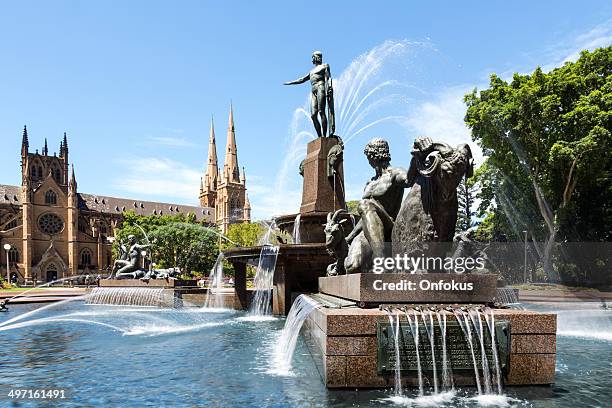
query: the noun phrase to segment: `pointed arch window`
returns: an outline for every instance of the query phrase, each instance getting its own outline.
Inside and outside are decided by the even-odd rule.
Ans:
[[[42,166],[38,166],[37,169],[37,174],[38,178],[42,178],[43,176],[43,171]]]
[[[80,257],[81,261],[81,265],[86,266],[90,266],[92,261],[92,253],[90,249],[86,248],[81,251],[81,255]]]
[[[48,190],[45,194],[45,204],[54,205],[58,204],[57,203],[57,197],[56,193],[52,190]]]
[[[11,263],[15,263],[19,262],[19,252],[17,248],[13,247],[9,250],[9,262]]]
[[[55,180],[57,183],[61,183],[61,172],[59,168],[55,167],[53,170],[53,176]]]

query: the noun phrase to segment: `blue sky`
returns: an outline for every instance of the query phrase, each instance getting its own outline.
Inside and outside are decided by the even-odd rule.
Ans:
[[[71,160],[75,165],[80,192],[191,204],[196,204],[200,177],[204,169],[211,114],[215,119],[219,158],[223,158],[229,106],[233,102],[240,164],[246,167],[247,181],[255,218],[298,211],[300,197],[300,178],[296,171],[311,129],[300,110],[307,100],[308,85],[285,87],[280,84],[305,74],[310,66],[310,53],[316,49],[323,50],[325,62],[330,63],[343,116],[338,126],[347,142],[345,172],[348,198],[358,198],[362,187],[371,172],[361,152],[369,138],[381,136],[390,140],[394,165],[407,166],[412,139],[421,133],[453,144],[470,139],[463,123],[462,95],[474,87],[484,87],[492,71],[507,77],[514,71],[527,72],[539,65],[549,68],[575,58],[579,50],[612,44],[612,2],[532,1],[511,2],[339,1],[212,2],[104,1],[3,2],[0,7],[0,183],[19,184],[19,155],[22,126],[28,124],[31,149],[40,148],[47,136],[51,151],[57,151],[63,131],[68,132]]]

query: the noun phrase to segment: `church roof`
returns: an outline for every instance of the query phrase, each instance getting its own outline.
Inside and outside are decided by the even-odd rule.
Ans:
[[[171,215],[195,213],[197,220],[201,220],[214,221],[214,209],[195,206],[147,201],[88,194],[79,193],[79,205],[80,209],[87,209],[100,212],[114,214],[120,214],[121,212],[131,210],[140,215]]]
[[[214,223],[214,209],[195,206],[147,201],[90,194],[79,193],[79,208],[82,210],[88,210],[111,214],[120,214],[124,211],[133,210],[136,214],[143,215],[172,215],[194,213],[198,221],[205,220]],[[17,186],[7,185],[0,184],[0,204],[8,204],[21,205],[21,187]]]

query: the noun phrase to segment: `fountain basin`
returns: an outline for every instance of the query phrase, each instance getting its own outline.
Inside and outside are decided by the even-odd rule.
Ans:
[[[292,292],[316,292],[318,288],[318,279],[326,273],[327,265],[333,262],[332,258],[327,252],[324,244],[285,244],[279,245],[278,255],[273,278],[272,299],[272,313],[276,315],[287,315],[291,307],[292,301]],[[235,299],[234,304],[236,308],[245,310],[249,308],[250,302],[246,286],[246,265],[257,266],[261,252],[262,246],[235,248],[224,251],[225,259],[233,265],[235,273]]]
[[[388,314],[378,309],[364,309],[355,307],[335,308],[322,307],[313,311],[304,323],[304,335],[308,346],[315,359],[320,375],[328,388],[388,388],[394,384],[393,375],[379,375],[377,368],[377,323],[388,323]],[[556,362],[556,314],[510,309],[494,309],[495,321],[509,321],[511,340],[508,369],[503,380],[504,385],[546,385],[554,382]],[[474,374],[468,370],[453,372],[453,377],[456,385],[474,385]],[[411,373],[401,380],[403,385],[418,386],[416,374]],[[431,372],[423,371],[424,377],[432,383]],[[454,315],[447,313],[449,323],[455,321]],[[412,303],[410,307],[418,306]]]
[[[139,296],[139,289],[143,294],[147,291],[159,289],[162,294],[157,298],[152,306],[170,307],[187,306],[203,306],[206,298],[207,289],[198,287],[195,280],[163,279],[152,279],[148,281],[142,281],[139,279],[107,279],[99,281],[99,287],[95,289],[105,299],[103,292],[106,291],[110,294],[114,291],[131,290],[130,296]]]
[[[148,281],[143,281],[139,279],[105,279],[99,281],[99,287],[158,287],[169,288],[188,287],[197,288],[197,284],[195,280],[162,279],[152,279]]]

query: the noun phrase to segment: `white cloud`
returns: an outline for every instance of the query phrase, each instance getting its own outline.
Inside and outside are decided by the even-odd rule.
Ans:
[[[466,107],[463,101],[464,95],[472,90],[474,86],[462,85],[447,88],[434,95],[429,99],[412,109],[408,115],[405,124],[409,130],[419,136],[428,136],[433,139],[443,141],[454,146],[461,143],[469,143],[477,165],[481,164],[483,159],[482,151],[475,143],[471,141],[470,132],[464,122],[464,116],[466,111]]]
[[[200,172],[181,163],[166,158],[149,157],[145,158],[134,158],[122,161],[125,167],[123,173],[129,175],[115,180],[115,187],[124,191],[144,196],[157,197],[174,202],[178,199],[184,199],[186,204],[196,204],[200,185]]]
[[[574,38],[563,41],[550,48],[545,57],[551,62],[541,66],[544,71],[549,71],[556,67],[561,66],[566,62],[575,61],[578,59],[582,50],[593,50],[600,47],[610,46],[612,43],[612,19],[594,27],[590,30],[579,35]]]

